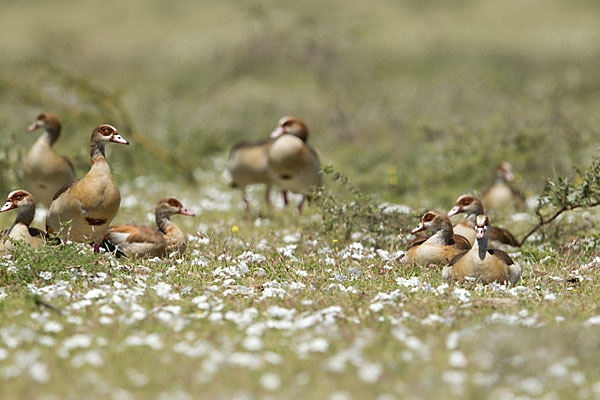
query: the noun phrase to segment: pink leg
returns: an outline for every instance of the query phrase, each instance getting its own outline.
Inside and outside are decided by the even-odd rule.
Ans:
[[[100,243],[94,243],[93,246],[94,252],[95,254],[99,253]]]
[[[284,207],[288,205],[289,203],[287,193],[287,191],[283,190],[282,193],[283,198],[284,202]]]
[[[244,204],[245,213],[247,213],[249,210],[249,203],[247,199],[246,194],[245,188],[243,189],[242,190],[242,197]]]
[[[265,194],[265,198],[266,204],[270,207],[271,205],[271,201],[270,196],[271,186],[267,184]]]
[[[302,199],[298,205],[298,210],[300,215],[302,213],[303,205],[306,199],[305,195],[304,197],[303,195]]]

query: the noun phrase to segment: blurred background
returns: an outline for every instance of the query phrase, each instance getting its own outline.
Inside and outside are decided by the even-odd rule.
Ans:
[[[80,177],[89,169],[89,134],[98,123],[113,123],[134,146],[109,150],[109,161],[119,184],[143,175],[158,181],[175,181],[188,188],[198,183],[195,178],[223,163],[232,145],[239,141],[256,141],[266,138],[282,115],[293,115],[305,120],[311,130],[310,143],[320,150],[323,164],[331,164],[367,193],[378,194],[382,199],[411,205],[450,208],[457,196],[472,189],[481,191],[492,178],[495,165],[504,160],[511,162],[517,175],[516,186],[529,195],[537,194],[547,178],[571,172],[573,166],[585,166],[596,153],[600,138],[600,9],[596,0],[532,0],[396,1],[384,0],[304,1],[300,2],[225,0],[217,2],[140,0],[66,1],[23,0],[3,3],[1,12],[0,61],[0,188],[5,195],[19,184],[17,167],[39,133],[27,134],[27,128],[40,112],[55,112],[63,119],[63,134],[55,149],[71,158]],[[225,178],[213,184],[225,187]]]

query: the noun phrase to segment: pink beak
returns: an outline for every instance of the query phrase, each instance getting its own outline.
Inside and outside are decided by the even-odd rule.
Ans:
[[[124,144],[128,145],[130,143],[122,137],[118,132],[117,132],[113,134],[110,140],[110,141],[115,143]]]
[[[179,214],[185,215],[188,216],[195,216],[195,214],[191,212],[184,208],[181,208],[179,212]]]
[[[28,132],[31,132],[37,129],[38,127],[39,129],[39,126],[37,122],[37,121],[35,122],[28,127]]]
[[[3,212],[16,208],[17,206],[13,204],[13,202],[9,200],[8,199],[4,206],[0,209],[0,213]]]
[[[426,229],[426,228],[422,221],[416,228],[411,231],[412,234],[414,234],[418,232],[422,231]]]
[[[484,237],[485,233],[485,228],[481,227],[476,227],[476,238],[478,239],[482,239]]]
[[[285,132],[283,127],[279,126],[270,134],[270,138],[274,139],[279,137],[283,135]]]
[[[461,206],[456,205],[448,212],[447,216],[449,216],[449,217],[460,213],[462,211],[460,207]]]

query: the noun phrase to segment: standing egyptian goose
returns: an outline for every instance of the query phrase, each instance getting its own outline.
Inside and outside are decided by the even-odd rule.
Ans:
[[[442,272],[442,278],[446,281],[464,281],[468,278],[474,279],[478,282],[488,284],[493,282],[502,283],[509,282],[513,287],[518,282],[522,273],[522,269],[520,265],[514,262],[509,255],[500,250],[488,248],[488,236],[490,232],[489,218],[485,215],[478,215],[475,220],[476,242],[472,249],[461,253],[457,255],[450,261],[450,265],[444,268]]]
[[[24,190],[17,190],[10,193],[5,204],[0,210],[0,212],[5,212],[14,209],[18,209],[17,216],[14,223],[7,233],[9,238],[26,242],[34,248],[38,247],[44,243],[45,233],[38,229],[30,227],[35,215],[35,200],[31,193]],[[13,244],[9,241],[4,239],[0,243],[0,250],[13,250]]]
[[[422,216],[420,224],[410,233],[414,234],[429,229],[435,233],[428,238],[418,238],[414,240],[408,245],[406,259],[408,263],[421,265],[438,264],[447,263],[453,257],[461,251],[470,249],[471,247],[467,239],[459,235],[453,234],[451,221],[446,215],[438,211],[429,211]]]
[[[50,206],[46,222],[46,226],[48,234],[56,234],[60,232],[62,224],[69,224],[62,232],[62,236],[70,240],[81,242],[92,241],[94,245],[94,252],[98,253],[100,244],[107,232],[110,223],[118,211],[121,199],[119,190],[114,181],[108,164],[105,157],[105,143],[129,144],[129,142],[120,136],[119,132],[112,125],[100,125],[93,130],[90,141],[90,155],[91,167],[89,171],[81,180],[65,185],[56,193]]]
[[[487,189],[482,197],[482,203],[486,210],[494,210],[503,209],[513,205],[518,208],[523,208],[525,201],[524,195],[509,185],[514,179],[514,174],[511,165],[507,162],[503,162],[498,164],[495,171],[495,179],[491,186]]]
[[[184,252],[187,244],[185,234],[171,221],[170,217],[177,214],[191,216],[195,215],[184,207],[180,201],[172,197],[168,197],[160,200],[155,207],[155,219],[157,227],[136,225],[126,225],[110,226],[108,231],[107,240],[113,244],[127,256],[132,257],[160,257],[165,256],[174,252]]]
[[[297,208],[301,212],[303,204],[313,187],[321,185],[321,173],[319,157],[316,151],[306,143],[308,138],[308,128],[300,119],[292,117],[282,117],[279,122],[277,127],[270,135],[274,140],[268,151],[268,166],[270,177],[279,185],[283,192],[285,205],[287,205],[287,191],[304,195]]]
[[[454,232],[467,238],[472,246],[475,242],[476,237],[475,224],[475,220],[478,215],[484,214],[484,209],[480,200],[472,195],[463,195],[458,198],[454,207],[447,214],[449,217],[461,213],[466,213],[465,219],[454,226]],[[510,232],[502,228],[492,226],[489,229],[489,235],[490,243],[495,247],[500,247],[504,245],[515,247],[519,247],[520,243],[516,239]]]
[[[75,179],[75,174],[72,163],[65,157],[57,155],[52,149],[52,145],[58,140],[61,130],[61,125],[60,121],[56,115],[49,113],[41,113],[27,131],[31,132],[39,128],[43,128],[44,132],[35,143],[25,158],[23,166],[23,185],[25,189],[29,190],[38,202],[48,208],[54,195],[59,188]]]
[[[268,172],[268,150],[271,145],[271,140],[253,144],[245,143],[241,143],[235,146],[230,153],[228,160],[228,167],[232,180],[231,187],[239,187],[242,191],[242,198],[244,202],[245,212],[249,212],[249,203],[246,196],[246,186],[254,184],[266,184],[266,189],[265,196],[267,205],[270,205],[270,192],[272,181]]]

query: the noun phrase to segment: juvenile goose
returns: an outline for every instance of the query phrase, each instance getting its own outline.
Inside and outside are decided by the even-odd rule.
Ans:
[[[508,162],[503,162],[498,164],[495,170],[495,178],[492,184],[485,192],[482,198],[482,203],[486,210],[496,210],[506,208],[513,205],[517,208],[524,208],[525,200],[523,193],[513,188],[510,184],[514,179],[512,167]]]
[[[113,244],[127,256],[132,257],[163,257],[175,251],[180,252],[184,252],[187,244],[184,233],[171,221],[170,217],[177,214],[192,216],[196,215],[184,208],[181,202],[173,197],[160,199],[155,208],[155,219],[157,227],[136,225],[126,225],[110,226],[108,231],[107,240]]]
[[[458,198],[454,207],[447,214],[449,217],[460,213],[466,213],[465,219],[454,226],[454,232],[465,237],[473,245],[476,239],[475,220],[478,215],[484,214],[484,209],[480,200],[471,195],[463,195]],[[491,244],[495,247],[499,247],[505,245],[515,247],[519,247],[519,243],[511,233],[505,229],[491,226],[489,229],[489,239]]]
[[[282,117],[279,122],[277,128],[270,134],[274,141],[268,150],[268,166],[270,178],[281,187],[284,197],[284,202],[287,206],[287,191],[304,195],[298,206],[300,213],[304,203],[312,188],[321,185],[321,174],[319,157],[316,151],[306,143],[308,138],[308,128],[300,119],[292,117]]]
[[[490,232],[489,218],[485,215],[478,215],[475,220],[476,242],[472,249],[458,254],[450,261],[450,265],[444,268],[442,272],[442,278],[446,281],[463,281],[467,278],[471,278],[481,283],[486,284],[493,282],[502,283],[507,282],[514,286],[519,281],[522,271],[521,266],[513,261],[508,254],[500,250],[488,248],[488,236]]]
[[[35,200],[31,193],[24,190],[17,190],[10,193],[5,204],[0,210],[0,212],[5,212],[14,209],[18,209],[17,216],[14,223],[8,231],[7,236],[15,240],[21,240],[36,248],[43,244],[45,237],[45,233],[38,229],[30,227],[35,215]],[[10,241],[3,239],[0,243],[0,251],[8,250],[12,250],[14,246]]]
[[[47,208],[51,203],[54,193],[65,184],[75,180],[75,175],[73,166],[67,158],[58,155],[53,151],[52,146],[59,138],[61,130],[61,125],[60,121],[56,115],[48,113],[41,113],[27,131],[31,132],[41,127],[45,131],[34,144],[24,160],[23,169],[23,185],[25,189],[29,190],[38,202]]]
[[[50,206],[46,222],[46,226],[48,234],[58,234],[63,224],[69,225],[62,233],[62,237],[79,242],[93,241],[94,252],[98,253],[100,244],[107,232],[110,223],[119,209],[120,203],[120,192],[113,179],[110,168],[105,158],[105,143],[129,144],[129,142],[120,136],[119,132],[112,125],[100,125],[93,130],[90,141],[90,155],[91,169],[81,180],[69,183],[57,191]]]
[[[242,192],[242,198],[244,202],[245,212],[249,212],[249,204],[246,195],[246,186],[254,184],[266,184],[265,195],[266,203],[270,206],[270,193],[272,181],[268,172],[268,158],[267,154],[271,144],[270,140],[269,141],[254,144],[242,143],[235,146],[230,153],[228,160],[228,168],[232,179],[231,186],[240,188]]]
[[[408,246],[406,259],[408,263],[413,264],[425,265],[447,263],[453,257],[461,251],[470,249],[471,247],[467,239],[459,235],[453,234],[451,221],[446,215],[438,211],[429,211],[422,216],[420,224],[416,228],[412,230],[413,234],[429,229],[435,233],[429,238],[418,238],[412,241]]]

